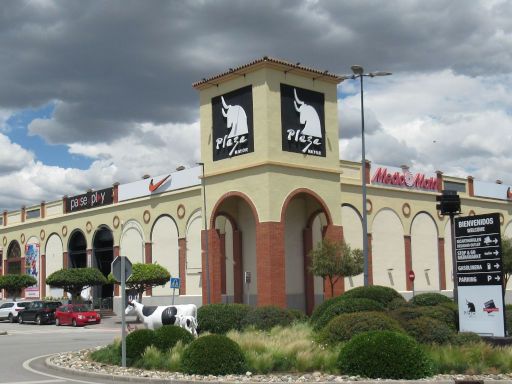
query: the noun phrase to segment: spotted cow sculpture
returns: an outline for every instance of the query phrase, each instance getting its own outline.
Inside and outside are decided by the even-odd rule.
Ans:
[[[197,306],[193,304],[174,305],[166,306],[146,306],[134,300],[129,302],[125,310],[125,315],[137,315],[143,322],[145,328],[153,330],[157,329],[165,325],[176,325],[182,327],[193,335],[197,337]]]

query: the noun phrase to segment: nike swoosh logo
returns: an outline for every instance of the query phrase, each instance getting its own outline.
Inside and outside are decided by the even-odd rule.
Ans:
[[[161,185],[167,181],[167,179],[172,175],[167,175],[167,176],[155,184],[153,184],[153,179],[151,179],[149,186],[149,191],[152,192],[156,191]]]

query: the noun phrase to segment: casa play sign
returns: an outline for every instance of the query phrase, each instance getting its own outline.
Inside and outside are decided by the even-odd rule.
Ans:
[[[372,166],[375,170],[372,176],[371,181],[372,184],[378,184],[400,188],[417,189],[429,191],[437,191],[438,184],[437,181],[437,176],[433,175],[428,175],[419,172],[415,173],[411,172],[407,166],[402,166],[401,168],[382,166]]]

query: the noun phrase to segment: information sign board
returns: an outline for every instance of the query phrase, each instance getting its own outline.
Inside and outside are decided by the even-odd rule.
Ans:
[[[460,332],[474,332],[481,335],[505,337],[503,286],[503,274],[501,248],[500,219],[498,213],[455,218],[455,223],[456,283],[458,287],[458,299]]]

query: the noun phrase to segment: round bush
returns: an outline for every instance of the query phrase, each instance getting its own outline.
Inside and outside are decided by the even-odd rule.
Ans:
[[[392,301],[395,306],[397,300],[405,301],[402,295],[395,290],[391,288],[377,285],[371,286],[365,286],[357,287],[346,292],[343,296],[350,298],[364,298],[373,300],[378,302],[385,307],[389,306]]]
[[[444,305],[431,306],[433,307],[407,306],[401,307],[391,311],[390,315],[397,320],[404,326],[404,324],[411,320],[426,316],[428,317],[442,322],[455,331],[457,328],[457,313],[451,309]]]
[[[438,305],[442,303],[453,303],[452,299],[446,296],[436,292],[427,292],[429,293],[424,293],[413,296],[410,302],[415,305],[420,306],[433,306]]]
[[[426,344],[433,344],[431,343],[442,344],[449,343],[452,339],[454,335],[454,330],[449,327],[441,321],[426,316],[422,316],[408,321],[403,324],[405,331],[418,342]]]
[[[155,340],[155,333],[153,330],[145,329],[139,329],[129,333],[126,337],[126,357],[130,359],[134,359],[140,357],[144,352],[147,347],[154,344]]]
[[[318,319],[322,316],[327,309],[331,306],[346,298],[344,295],[343,295],[335,297],[331,298],[330,298],[324,301],[314,309],[310,317],[310,322],[314,325]]]
[[[370,378],[395,379],[420,379],[433,374],[433,364],[415,340],[406,335],[390,331],[372,331],[357,335],[344,345],[338,357],[338,367],[342,373],[350,375],[358,375]]]
[[[289,326],[295,319],[295,315],[290,310],[284,309],[274,306],[265,306],[256,308],[248,313],[242,322],[243,327],[253,326],[257,329],[264,330],[269,330],[276,326]]]
[[[453,335],[451,342],[451,344],[461,346],[465,346],[465,345],[481,343],[483,341],[482,339],[478,334],[470,332],[460,332],[462,333],[457,333]]]
[[[223,335],[212,335],[200,337],[192,342],[184,351],[182,361],[182,368],[184,372],[188,374],[213,375],[240,374],[246,372],[247,367],[244,355],[238,344],[227,337]]]
[[[177,326],[171,325],[165,325],[155,331],[154,344],[155,347],[164,352],[174,347],[178,341],[182,341],[183,345],[188,344],[194,340],[194,337],[189,332],[182,328]]]
[[[320,340],[327,343],[332,344],[347,341],[357,334],[370,331],[381,330],[386,330],[405,333],[403,329],[398,322],[382,312],[358,312],[356,313],[348,313],[339,315],[331,320],[320,333]]]
[[[210,304],[199,307],[197,315],[198,321],[198,327],[202,332],[204,331],[217,334],[224,334],[231,330],[236,330],[240,331],[243,327],[242,323],[247,314],[252,311],[252,307],[244,304]]]
[[[314,330],[318,331],[322,329],[334,318],[339,315],[343,313],[349,313],[371,311],[382,311],[384,310],[383,306],[379,303],[375,301],[370,299],[358,298],[351,299],[347,298],[336,303],[327,308],[324,313],[316,322],[313,327]]]

